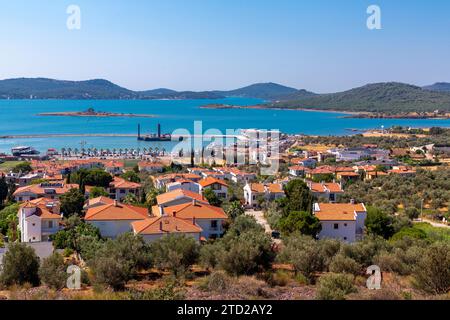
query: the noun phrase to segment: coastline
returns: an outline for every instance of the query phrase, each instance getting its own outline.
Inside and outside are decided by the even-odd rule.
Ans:
[[[335,113],[345,115],[341,118],[366,119],[387,119],[422,120],[420,119],[427,120],[425,119],[434,120],[450,120],[450,114],[442,115],[422,115],[414,113],[406,114],[379,114],[370,112],[362,111],[343,111],[332,109],[323,109],[303,108],[272,107],[261,105],[245,106],[223,105],[219,105],[211,104],[209,105],[200,106],[200,108],[205,109],[253,109],[276,110],[286,110],[299,111],[312,112]]]

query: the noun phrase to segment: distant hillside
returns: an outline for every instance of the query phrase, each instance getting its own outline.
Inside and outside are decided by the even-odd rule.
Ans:
[[[432,85],[423,87],[423,89],[440,92],[450,92],[450,83],[443,82],[439,82]]]
[[[226,96],[245,97],[250,98],[256,98],[266,100],[277,100],[282,99],[287,96],[298,92],[298,90],[293,88],[287,87],[279,84],[273,83],[259,83],[237,89],[228,91],[217,91],[217,93],[222,94]]]
[[[269,104],[268,106],[280,108],[303,108],[348,111],[391,113],[417,112],[441,110],[442,111],[450,111],[450,93],[438,92],[429,91],[416,86],[400,83],[389,82],[391,83],[380,83],[372,84],[342,92],[337,93],[316,95],[311,97],[303,97],[292,100]]]
[[[15,99],[27,99],[31,98],[38,99],[130,99],[136,96],[134,92],[116,85],[106,80],[99,79],[84,81],[66,81],[43,78],[21,78],[17,79],[0,80],[0,97],[4,99],[6,98]]]

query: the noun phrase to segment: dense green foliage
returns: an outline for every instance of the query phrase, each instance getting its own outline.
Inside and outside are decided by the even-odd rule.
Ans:
[[[60,196],[60,200],[61,212],[67,217],[74,215],[82,215],[85,200],[84,196],[79,189],[73,188],[66,193]]]
[[[64,262],[64,258],[60,254],[55,252],[50,256],[43,260],[39,270],[39,275],[42,282],[46,285],[57,290],[59,290],[65,287],[68,276],[66,270],[66,266]]]
[[[77,216],[72,216],[64,220],[65,228],[52,236],[53,244],[57,249],[63,249],[68,248],[76,251],[83,254],[82,248],[83,249],[82,245],[84,242],[91,243],[95,243],[101,238],[99,229],[90,224],[84,222]]]
[[[86,186],[92,186],[99,187],[108,188],[110,184],[113,180],[112,176],[107,172],[101,169],[81,169],[70,175],[70,183],[75,183],[80,185],[80,191]]]
[[[22,285],[26,283],[36,286],[40,283],[38,274],[39,268],[39,259],[36,255],[34,249],[33,249],[25,244],[19,243],[13,243],[8,246],[8,250],[4,255],[3,260],[3,264],[0,276],[0,283],[6,286],[17,285]]]
[[[445,92],[435,92],[423,89],[416,86],[400,83],[392,83],[382,83],[370,84],[343,92],[300,97],[291,101],[284,101],[268,104],[269,107],[284,108],[304,108],[347,111],[358,111],[397,114],[404,112],[423,112],[427,111],[432,112],[436,110],[450,111],[450,94]]]
[[[185,273],[189,267],[197,261],[200,247],[193,237],[191,237],[184,235],[171,234],[163,237],[155,241],[150,244],[150,250],[154,263],[157,268],[170,271],[177,276]]]

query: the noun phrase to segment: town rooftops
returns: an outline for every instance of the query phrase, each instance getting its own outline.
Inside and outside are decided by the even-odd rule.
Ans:
[[[141,184],[128,181],[122,178],[118,177],[114,177],[113,181],[110,183],[110,187],[124,189],[137,189],[141,187]]]
[[[170,215],[175,216],[179,218],[186,219],[227,219],[228,217],[225,213],[222,208],[213,206],[208,204],[198,202],[194,200],[193,202],[172,206],[167,207],[163,208],[163,211],[161,212],[161,208],[157,206],[152,207],[152,211],[153,215],[157,216],[161,216],[161,213],[165,215]]]
[[[208,177],[204,179],[203,179],[198,182],[203,188],[216,184],[219,184],[227,187],[228,186],[227,183],[222,180],[217,179],[213,177]]]
[[[177,189],[170,192],[164,193],[160,195],[157,196],[157,203],[161,205],[181,198],[187,198],[194,199],[199,202],[208,203],[208,200],[201,195],[197,193],[187,190],[181,189]]]
[[[314,213],[319,220],[324,221],[355,221],[357,213],[362,212],[366,212],[366,209],[363,203],[358,204],[324,203],[316,203],[314,206]]]
[[[268,184],[256,183],[252,183],[251,182],[250,187],[253,192],[259,193],[263,193],[267,192],[272,193],[284,193],[283,188],[281,184],[274,184],[276,183]]]
[[[51,201],[47,199],[40,198],[34,200],[28,201],[24,203],[19,207],[22,208],[35,208],[35,212],[32,214],[38,216],[42,219],[62,219],[62,217],[60,213],[59,212],[59,203],[57,202]],[[57,212],[56,210],[55,212],[54,208],[58,208]]]
[[[170,216],[161,216],[159,217],[154,217],[139,221],[136,221],[131,224],[133,229],[136,234],[145,235],[161,234],[176,233],[199,233],[203,231],[194,221],[190,222],[176,217]]]
[[[104,221],[117,220],[115,221],[124,220],[142,220],[148,218],[149,214],[147,208],[138,207],[124,204],[113,201],[115,202],[95,207],[89,208],[86,213],[85,218],[86,221]]]
[[[336,183],[323,183],[307,182],[307,184],[311,191],[315,193],[324,193],[328,192],[333,193],[341,193],[345,192],[342,189],[340,184]]]
[[[48,194],[61,195],[67,192],[73,188],[79,189],[78,184],[51,183],[40,183],[42,184],[37,184],[21,187],[16,190],[13,195],[16,196],[25,193],[30,193],[38,195],[44,195]]]

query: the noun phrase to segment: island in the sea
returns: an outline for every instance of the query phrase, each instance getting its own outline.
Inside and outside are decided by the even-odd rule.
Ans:
[[[43,113],[39,113],[38,116],[59,116],[82,117],[131,117],[148,118],[152,118],[156,117],[156,115],[148,114],[143,114],[121,113],[116,113],[110,112],[96,111],[92,108],[88,109],[84,111],[74,112],[59,112]]]

